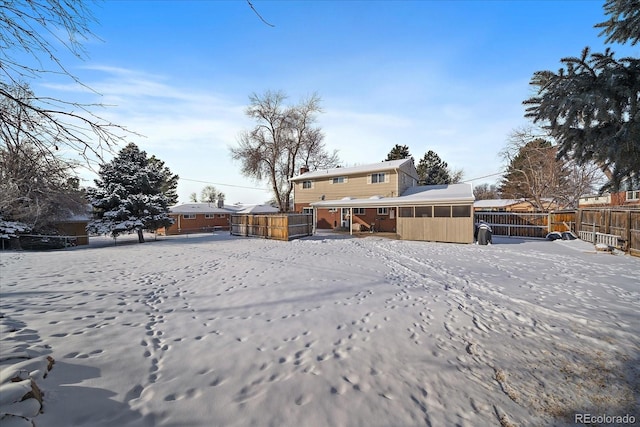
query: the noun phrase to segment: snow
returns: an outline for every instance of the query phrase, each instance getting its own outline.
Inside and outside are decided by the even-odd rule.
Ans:
[[[0,253],[0,313],[3,326],[0,344],[1,352],[54,357],[53,369],[44,377],[38,364],[29,365],[44,396],[43,412],[34,418],[37,426],[419,426],[574,425],[574,413],[640,416],[638,389],[640,382],[640,258],[599,252],[583,241],[507,239],[494,236],[491,246],[401,241],[374,236],[364,237],[324,234],[289,242],[244,238],[218,233],[168,237],[138,245],[136,235],[113,239],[92,238],[91,246],[57,251]],[[22,419],[2,420],[19,426]]]

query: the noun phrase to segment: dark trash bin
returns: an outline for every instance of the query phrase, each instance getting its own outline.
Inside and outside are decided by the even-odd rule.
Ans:
[[[485,245],[492,244],[492,231],[491,227],[486,223],[482,222],[477,225],[477,244],[481,245]]]

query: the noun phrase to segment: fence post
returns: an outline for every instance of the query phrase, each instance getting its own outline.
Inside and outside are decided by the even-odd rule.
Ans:
[[[594,220],[593,225],[592,238],[593,240],[592,242],[595,246],[596,242],[596,225]]]
[[[627,217],[626,238],[626,250],[625,252],[630,254],[631,252],[631,238],[632,232],[631,234],[632,216],[632,212],[630,209],[627,213]]]

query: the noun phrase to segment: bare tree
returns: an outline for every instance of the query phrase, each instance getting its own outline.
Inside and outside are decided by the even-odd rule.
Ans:
[[[506,171],[499,189],[503,197],[528,199],[539,209],[543,208],[543,199],[553,201],[565,207],[576,208],[580,197],[593,192],[607,181],[604,173],[596,162],[580,162],[558,156],[558,146],[552,143],[550,137],[544,135],[544,131],[535,127],[525,127],[513,131],[507,144],[500,154],[507,163]]]
[[[301,166],[314,168],[335,166],[338,161],[337,152],[328,153],[323,142],[324,136],[319,128],[315,127],[316,115],[322,111],[320,107],[320,98],[315,94],[304,100],[299,105],[289,106],[284,105],[287,96],[282,92],[267,91],[262,95],[250,95],[250,104],[245,113],[258,123],[251,131],[243,131],[239,137],[238,146],[230,148],[232,158],[241,162],[243,174],[259,181],[268,180],[280,210],[284,212],[290,211],[290,202],[293,186],[289,179],[295,175]]]
[[[484,183],[478,185],[473,188],[473,193],[476,200],[485,200],[498,199],[500,198],[500,194],[497,186],[493,184]]]
[[[558,199],[562,205],[568,208],[577,208],[580,197],[596,192],[606,184],[607,180],[606,176],[598,165],[593,162],[588,162],[581,165],[573,160],[566,162],[565,169],[567,173],[565,186],[559,188],[558,195]]]
[[[24,101],[18,103],[6,98],[0,98],[0,115],[12,119],[0,121],[0,219],[22,222],[37,231],[45,231],[56,221],[82,211],[85,204],[79,186],[79,180],[74,177],[71,163],[51,154],[38,150],[38,121],[34,119],[32,110],[23,108],[30,95],[30,91],[23,87],[13,87],[13,96]]]
[[[564,168],[564,163],[557,159],[557,147],[552,145],[548,140],[537,137],[532,138],[530,130],[512,132],[510,140],[500,154],[507,163],[506,171],[500,186],[500,191],[503,197],[512,198],[523,198],[529,200],[538,210],[544,210],[545,202],[557,202],[560,190],[566,183],[566,177],[567,173]]]
[[[127,132],[125,128],[103,119],[92,112],[100,104],[86,104],[43,96],[38,96],[28,89],[26,81],[52,74],[65,76],[78,84],[82,84],[61,61],[58,52],[60,46],[82,60],[85,56],[82,42],[93,37],[89,26],[95,21],[87,2],[80,0],[15,0],[2,2],[0,9],[0,100],[13,103],[26,112],[29,123],[23,123],[22,130],[32,141],[36,150],[47,155],[53,154],[62,147],[69,148],[89,161],[95,158],[100,159],[106,150],[111,152]],[[15,116],[3,111],[0,120],[10,126],[18,126]]]
[[[208,203],[215,203],[218,193],[217,189],[213,186],[211,185],[207,185],[201,190],[201,194],[200,196],[201,202]]]

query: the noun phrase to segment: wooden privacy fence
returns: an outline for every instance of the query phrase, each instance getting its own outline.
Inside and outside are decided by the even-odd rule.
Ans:
[[[244,236],[259,237],[286,241],[306,236],[312,235],[313,231],[313,215],[309,214],[275,214],[263,215],[243,214],[243,215],[231,215],[231,235]]]
[[[603,209],[593,208],[591,209],[579,209],[577,212],[577,231],[581,239],[595,243],[601,243],[621,249],[635,256],[640,256],[640,209]]]
[[[551,231],[572,231],[577,234],[580,239],[596,244],[601,243],[623,250],[634,256],[640,256],[640,209],[591,208],[574,211],[564,211],[545,213],[484,212],[475,212],[475,222],[486,221],[492,228],[494,235],[499,235],[517,237],[536,237],[543,238]]]
[[[489,224],[492,228],[494,235],[499,235],[515,237],[531,237],[544,238],[549,232],[556,231],[575,231],[575,211],[557,211],[559,212],[539,213],[492,212],[475,212],[474,215],[476,223],[483,221]]]

